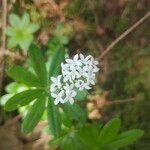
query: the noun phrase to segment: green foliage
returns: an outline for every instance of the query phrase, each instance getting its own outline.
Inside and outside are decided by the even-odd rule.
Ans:
[[[59,108],[59,106],[54,105],[54,101],[49,94],[48,76],[57,76],[60,72],[60,66],[65,56],[65,50],[63,47],[59,47],[55,52],[51,61],[50,70],[49,74],[48,74],[43,56],[41,54],[39,49],[36,45],[32,44],[29,51],[29,58],[30,58],[33,70],[33,73],[21,67],[17,66],[13,66],[9,68],[7,72],[10,77],[14,79],[18,82],[27,86],[28,90],[17,92],[17,84],[13,83],[15,85],[9,85],[6,90],[11,93],[16,92],[13,96],[8,99],[5,105],[5,109],[9,111],[15,110],[19,107],[28,105],[30,104],[29,109],[23,120],[22,129],[23,133],[27,133],[31,132],[40,120],[46,108],[47,111],[47,115],[49,126],[50,131],[54,137],[53,141],[49,143],[56,146],[60,145],[61,149],[64,150],[70,149],[71,145],[75,145],[71,150],[77,150],[85,148],[94,150],[118,148],[123,147],[131,143],[143,135],[142,130],[133,130],[121,134],[117,134],[120,128],[121,121],[117,118],[113,119],[106,124],[100,131],[98,127],[93,126],[93,125],[85,127],[84,125],[87,117],[87,114],[85,110],[77,104],[72,105],[69,103],[61,104]],[[80,100],[84,100],[87,94],[87,91],[82,91],[77,93],[76,99]],[[79,132],[67,130],[67,127],[71,129],[74,124],[75,128]],[[64,128],[61,128],[62,124],[64,125]],[[29,103],[34,101],[32,104]],[[60,113],[60,108],[62,109]]]
[[[5,108],[6,110],[11,111],[17,109],[18,107],[25,106],[31,104],[30,105],[26,115],[25,115],[22,126],[22,132],[27,133],[31,132],[40,120],[45,109],[47,106],[47,115],[51,132],[55,137],[59,137],[61,134],[61,125],[62,123],[60,111],[58,106],[55,106],[53,102],[54,100],[50,97],[49,92],[49,88],[48,75],[49,77],[53,76],[57,76],[60,72],[60,69],[61,63],[64,59],[65,55],[65,48],[62,46],[58,47],[55,52],[52,58],[50,67],[49,71],[49,75],[47,72],[44,59],[40,52],[39,48],[34,44],[31,44],[30,48],[28,52],[29,53],[29,57],[33,71],[32,72],[26,69],[19,66],[14,66],[10,67],[7,71],[7,74],[12,78],[18,82],[18,83],[14,83],[8,87],[7,88],[8,93],[12,93],[11,97],[8,97],[6,101]],[[79,105],[75,104],[74,105],[68,104],[63,104],[65,105],[61,105],[61,107],[66,115],[70,118],[70,128],[72,125],[72,121],[76,121],[77,122],[77,126],[79,127],[83,126],[83,125],[86,120],[87,115],[85,111]],[[75,97],[79,100],[84,100],[88,92],[84,91],[80,91],[82,92],[78,92],[77,97]],[[28,88],[24,91],[18,91],[14,88],[17,88],[18,84],[19,83],[24,85]],[[30,104],[30,102],[31,102],[35,99],[34,103]],[[64,125],[66,124],[64,119],[63,121]],[[47,100],[48,98],[48,104],[46,107]]]
[[[57,76],[60,72],[61,64],[63,61],[65,57],[65,48],[61,46],[56,49],[51,62],[50,69],[49,68],[50,71],[49,72],[50,76]]]
[[[29,51],[29,55],[34,71],[35,74],[34,74],[26,69],[23,68],[18,66],[14,66],[8,69],[8,71],[7,71],[9,76],[17,81],[22,84],[25,84],[28,88],[29,89],[21,92],[12,90],[11,89],[12,86],[7,87],[7,90],[11,92],[15,92],[15,96],[14,94],[10,99],[8,99],[5,105],[5,109],[9,111],[11,111],[17,109],[19,105],[19,107],[27,105],[32,101],[35,100],[34,104],[32,105],[24,119],[22,129],[24,133],[26,133],[31,132],[38,122],[39,122],[42,115],[45,109],[47,99],[45,96],[48,87],[47,82],[47,73],[45,64],[44,59],[39,50],[38,47],[33,44],[32,44]],[[32,116],[34,118],[32,122],[31,120]],[[38,57],[40,59],[40,63],[38,59]],[[40,107],[39,108],[39,109],[36,108]],[[34,90],[33,88],[34,86]]]
[[[120,128],[121,123],[120,119],[116,118],[114,119],[113,119],[106,124],[101,131],[99,138],[100,143],[103,145],[104,145],[111,142],[117,135],[118,132]]]
[[[34,89],[32,90],[27,90],[14,95],[15,96],[13,96],[7,101],[5,105],[5,109],[8,111],[11,111],[17,109],[17,107],[20,107],[28,104],[32,101],[39,97],[43,92],[43,90],[39,89]]]
[[[132,143],[138,139],[143,135],[143,131],[138,129],[132,129],[134,130],[127,131],[120,134],[118,136],[115,140],[115,141],[111,143],[111,147],[120,148],[127,146],[127,145]]]
[[[49,125],[51,133],[56,137],[59,137],[60,136],[61,128],[61,120],[59,110],[57,106],[55,106],[53,102],[54,102],[52,98],[49,98],[47,110],[48,118]]]
[[[77,96],[76,94],[75,99],[79,100],[80,101],[86,100],[85,99],[88,93],[87,90],[83,90],[81,91],[77,91]]]
[[[7,73],[10,77],[18,82],[22,83],[28,86],[39,87],[40,85],[40,80],[31,72],[26,69],[19,66],[13,66],[9,68],[7,72]]]
[[[119,131],[121,122],[120,119],[116,118],[115,118],[110,121],[104,126],[102,128],[102,125],[97,123],[98,124],[86,124],[81,128],[76,131],[77,130],[65,130],[64,134],[61,137],[52,139],[49,143],[50,146],[55,147],[60,146],[61,150],[70,150],[68,149],[77,150],[83,149],[90,150],[115,150],[119,148],[121,148],[133,143],[134,142],[139,139],[143,135],[143,131],[138,129],[135,129],[120,133],[117,132]],[[104,138],[101,137],[103,136]]]
[[[85,149],[84,145],[83,144],[79,138],[78,137],[76,133],[77,132],[71,132],[68,134],[62,139],[61,144],[60,146],[61,150],[81,150]]]
[[[30,18],[28,14],[26,13],[25,12],[22,18],[20,18],[16,15],[14,14],[10,14],[9,18],[9,22],[11,26],[12,27],[8,27],[5,32],[7,36],[11,37],[8,40],[8,48],[11,48],[9,49],[16,47],[18,44],[22,50],[27,51],[30,45],[33,40],[33,33],[34,33],[39,29],[39,25],[32,23],[30,23]]]
[[[81,126],[85,123],[87,115],[85,110],[82,108],[77,104],[73,104],[73,105],[69,103],[68,103],[61,105],[61,106],[63,110],[66,114],[71,120],[75,120],[78,121],[78,125],[80,126],[81,124]]]
[[[49,97],[49,99],[47,111],[48,116],[49,126],[53,135],[56,137],[58,137],[60,134],[61,125],[60,114],[58,107],[54,105],[52,97]],[[59,74],[60,70],[61,63],[64,59],[65,55],[65,49],[62,47],[58,47],[58,50],[57,48],[54,54],[51,62],[50,69],[49,68],[50,72],[49,73],[50,77],[53,76],[57,76]]]
[[[125,132],[118,134],[118,132],[120,128],[120,123],[121,123],[120,119],[116,118],[114,118],[105,125],[102,129],[100,127],[99,129],[94,126],[90,125],[85,127],[80,130],[79,135],[81,139],[87,147],[88,149],[101,150],[109,150],[116,149],[127,146],[127,145],[132,143],[138,139],[143,135],[143,131],[141,130],[135,129]]]
[[[17,93],[28,89],[28,87],[26,85],[14,82],[9,83],[5,88],[5,91],[8,93],[12,94],[16,94]]]
[[[46,68],[44,59],[40,52],[40,49],[34,44],[33,43],[30,47],[29,52],[29,57],[31,61],[32,65],[33,68],[38,77],[38,78],[41,83],[41,85],[46,87],[48,83],[48,80]]]
[[[22,129],[23,133],[27,133],[31,132],[40,120],[42,116],[45,109],[46,96],[45,95],[41,95],[41,96],[37,98],[37,99],[30,108],[23,121],[22,125]]]
[[[130,146],[126,146],[137,140],[144,132],[136,129],[125,132],[119,133],[120,120],[116,119],[111,121],[103,127],[99,124],[94,125],[92,120],[87,120],[87,113],[85,109],[85,102],[81,103],[86,99],[87,91],[77,91],[77,95],[75,98],[77,103],[73,105],[68,104],[55,106],[51,97],[49,97],[49,79],[51,75],[57,75],[60,71],[60,64],[67,55],[68,50],[65,45],[70,48],[69,54],[74,54],[76,49],[80,48],[85,52],[98,56],[102,48],[109,43],[123,32],[133,23],[138,19],[142,11],[149,11],[147,3],[143,3],[143,0],[137,3],[128,1],[116,2],[96,0],[92,1],[87,1],[76,0],[72,1],[67,1],[60,14],[55,11],[51,14],[52,7],[46,8],[50,3],[35,2],[36,5],[28,1],[21,6],[18,2],[14,3],[8,0],[9,12],[16,13],[9,15],[9,26],[6,30],[7,39],[8,43],[7,47],[11,50],[20,49],[28,52],[32,66],[25,63],[26,68],[15,66],[11,66],[6,72],[14,81],[6,86],[5,90],[8,94],[3,95],[0,99],[0,104],[5,106],[9,111],[17,109],[23,114],[27,114],[23,120],[22,129],[24,133],[30,133],[39,121],[41,117],[49,120],[49,125],[51,132],[55,138],[50,142],[53,146],[63,150],[89,150],[116,150],[122,148],[126,150],[134,150],[138,149],[147,150],[149,146],[150,135],[149,133],[150,127],[146,124],[149,119],[149,110],[150,102],[146,100],[150,99],[149,84],[149,50],[148,41],[149,33],[147,29],[148,22],[144,22],[144,24],[122,42],[114,47],[104,62],[104,74],[105,78],[100,83],[104,91],[107,90],[111,99],[120,99],[137,98],[137,102],[131,104],[110,106],[105,109],[109,112],[108,116],[117,113],[122,118],[123,122],[122,132],[127,128],[143,128],[146,133],[140,142]],[[34,39],[34,35],[39,28],[39,24],[42,26],[40,34],[35,38],[40,44],[41,40],[50,39],[46,45],[42,45],[42,53],[46,56],[44,60],[39,53],[40,49],[35,45],[31,45],[29,53],[28,49]],[[21,18],[17,17],[24,11],[28,11],[31,17],[25,12]],[[71,25],[73,29],[70,37],[65,33],[71,30]],[[99,89],[94,89],[94,93],[100,93]],[[6,58],[6,65],[10,60]],[[9,79],[2,84],[5,85]],[[62,7],[61,2],[58,6]],[[93,51],[86,51],[90,49]],[[19,64],[17,60],[14,61]],[[55,30],[52,29],[56,26]],[[45,66],[46,59],[46,68]]]

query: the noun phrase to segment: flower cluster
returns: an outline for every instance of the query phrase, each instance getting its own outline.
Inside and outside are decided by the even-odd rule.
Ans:
[[[64,64],[63,62],[61,65],[61,69],[62,75],[60,75],[56,77],[51,77],[51,87],[50,92],[51,90],[51,96],[56,99],[55,100],[54,102],[56,106],[59,103],[64,103],[68,101],[72,104],[74,103],[74,98],[76,95],[78,90],[83,91],[81,90],[87,89],[87,90],[91,89],[91,85],[93,85],[95,84],[96,74],[99,70],[98,66],[97,68],[98,62],[99,61],[95,61],[93,57],[90,55],[86,57],[85,57],[81,54],[76,54],[73,59],[66,59]]]

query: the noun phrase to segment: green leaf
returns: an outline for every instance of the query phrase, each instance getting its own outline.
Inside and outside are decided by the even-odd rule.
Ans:
[[[63,110],[66,114],[66,115],[72,119],[72,120],[76,120],[80,122],[82,125],[86,120],[87,114],[86,113],[80,106],[74,103],[75,104],[66,103],[64,104],[61,105],[61,106]]]
[[[95,149],[97,148],[99,144],[98,139],[99,133],[99,129],[98,129],[100,125],[98,126],[99,125],[94,125],[88,124],[84,126],[83,127],[79,132],[79,134],[78,132],[79,136],[81,139],[85,144],[86,146],[87,144],[88,149]]]
[[[116,137],[120,128],[121,122],[119,118],[115,118],[111,120],[103,127],[103,128],[100,133],[99,139],[100,145],[104,145],[109,143],[113,141]]]
[[[9,99],[14,95],[12,94],[6,94],[0,97],[0,105],[4,106],[8,100]]]
[[[21,28],[20,22],[21,22],[20,18],[16,15],[14,14],[10,14],[9,19],[10,24],[15,28]]]
[[[85,148],[83,144],[79,138],[77,136],[75,132],[71,132],[63,138],[61,142],[60,149],[63,150],[85,150]]]
[[[49,97],[47,111],[49,126],[51,131],[54,136],[54,137],[58,137],[60,136],[61,128],[61,120],[59,111],[58,107],[54,105],[54,101],[53,99]]]
[[[69,128],[71,128],[72,124],[72,120],[68,117],[66,113],[62,112],[61,113],[61,118],[63,125],[64,125]]]
[[[110,144],[112,146],[110,147],[117,148],[121,148],[127,146],[127,145],[132,143],[139,139],[139,138],[143,136],[144,132],[142,130],[136,129],[135,129],[128,131],[124,132],[117,136],[116,140]]]
[[[19,41],[19,44],[22,50],[27,51],[28,50],[30,45],[31,45],[31,43],[33,40],[33,35],[31,34],[27,35],[29,36],[25,36],[23,40]]]
[[[34,103],[30,108],[23,121],[22,128],[23,133],[27,134],[27,133],[31,132],[38,123],[40,120],[45,109],[46,100],[46,96],[45,95],[41,95]]]
[[[39,29],[39,25],[37,24],[33,24],[33,23],[29,25],[27,30],[28,30],[29,33],[33,33],[37,31]]]
[[[21,21],[23,28],[25,27],[29,27],[28,26],[30,22],[30,18],[28,13],[24,13],[23,17],[22,18],[22,23]]]
[[[24,91],[28,89],[28,87],[23,84],[21,84],[14,82],[9,83],[7,86],[6,84],[5,91],[8,93],[16,94],[16,93]]]
[[[47,86],[47,73],[44,59],[41,53],[39,48],[34,44],[31,44],[30,48],[29,49],[29,56],[35,72],[36,72],[37,75],[40,81],[43,86]]]
[[[59,138],[55,138],[49,141],[48,144],[50,147],[55,149],[59,146],[62,141],[62,139],[65,137],[57,137]]]
[[[18,106],[23,106],[28,104],[32,101],[39,97],[43,92],[43,90],[39,89],[36,89],[32,90],[27,90],[14,95],[15,96],[13,96],[7,101],[5,105],[5,109],[8,111],[12,111],[16,109],[17,109]]]
[[[40,87],[40,83],[38,79],[33,73],[22,67],[18,66],[12,66],[14,67],[10,67],[7,72],[8,75],[12,78],[18,82],[22,83],[28,86],[35,87],[33,86],[37,87]]]
[[[9,27],[5,30],[5,34],[8,36],[13,36],[14,32],[15,32],[14,28],[10,27]]]
[[[61,66],[61,64],[63,61],[65,57],[65,48],[61,46],[57,48],[52,59],[52,61],[50,67],[50,76],[55,76],[59,74]]]
[[[16,45],[17,47],[18,41],[14,38],[12,37],[8,39],[8,48],[14,48]]]
[[[83,90],[81,91],[77,91],[77,95],[75,97],[76,100],[80,100],[81,101],[85,100],[86,97],[88,93],[87,90]]]

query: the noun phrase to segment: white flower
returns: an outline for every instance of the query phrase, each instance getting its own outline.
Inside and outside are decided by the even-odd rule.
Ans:
[[[52,82],[50,91],[52,92],[56,91],[57,88],[61,88],[61,81],[62,75],[60,75],[56,77],[51,77],[51,80]]]
[[[57,105],[59,103],[64,103],[65,102],[63,98],[64,92],[65,91],[59,91],[61,92],[57,94],[51,93],[51,95],[54,99],[55,97],[54,104]]]
[[[65,82],[68,81],[73,82],[71,81],[75,80],[75,78],[80,76],[79,73],[80,75],[79,70],[81,69],[80,66],[75,66],[71,64],[62,64],[64,63],[61,64],[62,68],[62,74]]]
[[[90,89],[91,87],[87,84],[89,83],[86,83],[82,80],[77,80],[75,83],[75,87],[78,88],[79,91],[81,91],[85,89]]]
[[[73,90],[74,86],[72,83],[71,85],[67,84],[66,85],[64,88],[66,91],[66,98],[64,100],[65,102],[69,101],[71,105],[72,104],[74,103],[74,98],[76,95],[77,94],[75,90],[74,92],[74,88]]]
[[[66,59],[66,62],[73,67],[77,66],[81,66],[82,64],[80,60],[79,59],[78,60],[79,56],[80,55],[76,54],[73,59]]]

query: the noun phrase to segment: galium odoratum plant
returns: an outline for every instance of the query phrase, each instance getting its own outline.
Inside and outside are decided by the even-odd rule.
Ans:
[[[30,20],[29,14],[25,13],[24,13],[22,17],[23,18],[19,18],[16,14],[10,14],[9,18],[9,22],[11,26],[7,27],[5,32],[8,37],[9,35],[8,42],[8,48],[16,48],[14,47],[19,46],[23,51],[27,51],[30,45],[33,40],[33,34],[39,29],[39,25],[34,23],[31,23]]]
[[[69,101],[72,105],[74,102],[74,98],[76,95],[78,90],[80,91],[84,90],[88,90],[91,89],[91,85],[93,85],[95,84],[96,74],[99,70],[98,66],[97,68],[98,62],[99,61],[95,61],[93,57],[90,55],[86,57],[83,56],[83,54],[76,54],[73,59],[67,59],[66,58],[65,63],[61,63],[61,73],[63,74],[56,77],[51,77],[51,82],[52,82],[50,91],[53,98],[55,98],[55,100],[54,102],[56,106],[59,103],[64,103]]]
[[[55,78],[60,75],[61,69],[61,65],[64,61],[65,55],[65,48],[61,46],[55,50],[51,60],[51,64],[49,70],[46,68],[45,61],[39,49],[35,44],[31,44],[28,53],[29,59],[31,63],[32,71],[29,71],[28,68],[24,68],[16,65],[9,67],[7,71],[7,74],[18,83],[24,84],[27,88],[27,90],[16,93],[8,99],[5,105],[5,109],[8,111],[12,111],[23,106],[29,106],[29,110],[23,119],[22,130],[25,134],[31,132],[40,120],[44,112],[46,111],[47,116],[51,133],[56,137],[60,136],[61,132],[62,119],[61,118],[62,110],[66,114],[71,121],[76,122],[79,127],[83,125],[87,117],[85,109],[81,107],[78,103],[70,104],[69,100],[62,104],[55,106],[54,102],[57,101],[51,95],[50,88],[54,83],[49,82],[51,77]],[[79,100],[84,100],[87,94],[86,90],[79,91],[77,87],[76,89],[72,90],[76,93],[74,99]],[[70,86],[70,83],[76,80],[67,80],[67,86]],[[94,62],[93,58],[90,55],[89,62]],[[71,95],[70,91],[66,91],[67,96]],[[61,107],[61,112],[59,111]],[[67,65],[67,63],[63,65]]]

